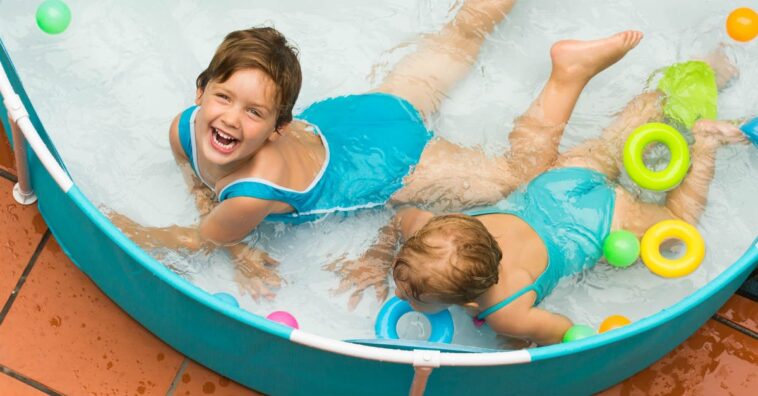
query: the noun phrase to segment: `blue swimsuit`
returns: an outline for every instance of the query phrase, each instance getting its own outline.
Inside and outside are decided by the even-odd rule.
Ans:
[[[323,168],[309,187],[302,191],[292,190],[259,178],[244,178],[232,182],[218,193],[219,201],[236,197],[248,197],[285,202],[294,208],[293,213],[267,215],[266,220],[298,223],[313,220],[327,213],[368,208],[384,205],[393,193],[402,187],[403,179],[417,163],[425,146],[433,135],[426,128],[418,111],[404,99],[383,92],[333,98],[312,104],[297,117],[311,124],[322,139],[326,152]],[[179,138],[190,163],[198,177],[202,180],[197,164],[194,124],[194,115],[199,107],[193,106],[182,112],[179,124]]]
[[[615,195],[614,186],[610,185],[605,176],[593,170],[582,168],[562,168],[544,172],[526,185],[493,206],[470,211],[466,213],[473,216],[498,213],[515,215],[529,224],[546,245],[548,256],[548,262],[545,270],[534,283],[479,314],[477,318],[481,320],[510,303],[525,293],[533,290],[537,294],[536,305],[553,290],[560,278],[574,274],[593,266],[602,255],[602,244],[609,233],[615,204]]]

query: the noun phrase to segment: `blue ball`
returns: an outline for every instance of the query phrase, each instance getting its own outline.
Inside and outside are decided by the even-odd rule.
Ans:
[[[215,297],[225,303],[235,307],[239,307],[239,304],[235,298],[231,295],[227,293],[221,292],[213,294]]]

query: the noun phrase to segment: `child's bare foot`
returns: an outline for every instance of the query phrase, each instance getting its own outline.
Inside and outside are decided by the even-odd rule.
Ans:
[[[692,132],[695,136],[696,142],[706,146],[715,147],[726,144],[742,143],[747,144],[748,140],[745,134],[736,126],[728,122],[711,120],[699,120],[693,125]]]
[[[557,42],[551,49],[552,69],[552,78],[565,82],[585,84],[595,75],[619,60],[629,51],[638,45],[643,36],[642,32],[630,30],[612,35],[603,39],[587,41],[575,40],[565,40]]]
[[[726,54],[725,47],[722,43],[719,47],[710,53],[702,60],[709,64],[714,71],[716,76],[716,82],[719,89],[723,89],[728,84],[739,76],[739,71]]]

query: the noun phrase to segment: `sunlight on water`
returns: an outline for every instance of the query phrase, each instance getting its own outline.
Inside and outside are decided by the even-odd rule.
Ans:
[[[148,225],[191,224],[198,218],[180,173],[171,156],[167,136],[170,119],[193,102],[195,77],[208,63],[215,48],[227,32],[260,24],[274,25],[299,47],[305,82],[295,112],[324,97],[367,91],[379,83],[401,56],[413,50],[413,41],[419,34],[436,30],[451,17],[458,3],[447,0],[393,1],[343,0],[320,2],[297,1],[257,2],[230,0],[216,2],[107,0],[91,2],[69,0],[74,22],[64,34],[51,37],[40,32],[34,23],[35,2],[0,1],[0,33],[38,113],[77,184],[96,205],[109,207]],[[632,97],[647,89],[648,76],[662,66],[703,55],[723,41],[742,74],[720,97],[720,118],[740,118],[758,115],[758,41],[742,45],[730,41],[722,29],[727,13],[739,6],[756,6],[752,2],[715,0],[687,1],[623,0],[610,3],[597,0],[523,1],[488,40],[469,76],[454,89],[430,123],[437,134],[462,145],[480,146],[495,156],[507,147],[507,132],[539,91],[549,72],[549,45],[565,38],[594,39],[625,29],[641,29],[647,36],[627,57],[592,81],[580,99],[562,141],[563,150],[598,134]],[[223,255],[187,255],[181,252],[153,251],[195,284],[212,293],[223,291],[236,294],[243,308],[264,316],[273,310],[287,310],[296,316],[303,330],[335,338],[373,338],[373,319],[380,306],[369,289],[355,313],[346,312],[347,295],[331,295],[339,280],[321,267],[343,255],[357,257],[391,216],[390,211],[376,210],[297,227],[266,223],[250,237],[282,263],[279,270],[286,282],[274,302],[257,303],[248,296],[239,295],[229,260]],[[544,308],[567,314],[573,321],[597,326],[609,314],[622,314],[636,320],[664,309],[711,280],[739,256],[758,232],[758,182],[758,150],[750,146],[722,148],[708,207],[699,227],[709,245],[704,265],[690,276],[673,280],[658,278],[640,264],[623,271],[602,264],[574,279],[565,279],[543,303]],[[501,345],[489,329],[476,330],[462,311],[455,309],[456,343],[489,347]],[[416,338],[429,332],[423,319],[404,319],[401,334]]]

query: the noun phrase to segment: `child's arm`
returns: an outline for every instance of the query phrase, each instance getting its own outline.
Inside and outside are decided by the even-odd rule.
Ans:
[[[526,338],[540,345],[554,344],[562,341],[564,335],[572,325],[571,321],[563,315],[552,313],[536,307],[526,308],[524,313],[514,317],[505,313],[503,315],[493,314],[487,318],[487,322],[491,329],[499,334],[521,338]]]
[[[281,281],[278,275],[267,266],[277,263],[264,252],[239,242],[253,230],[271,210],[271,201],[248,198],[232,198],[214,207],[213,192],[201,183],[193,174],[178,138],[178,123],[180,114],[172,122],[169,132],[169,138],[173,154],[191,188],[201,219],[200,226],[189,226],[147,227],[136,223],[126,216],[113,212],[108,214],[112,222],[139,245],[145,248],[159,248],[197,250],[213,250],[220,246],[224,247],[236,264],[237,278],[242,288],[254,297],[261,295],[268,297],[274,296],[263,283],[270,287],[280,285]]]
[[[339,286],[333,292],[341,293],[354,288],[348,303],[348,309],[353,310],[361,300],[365,289],[374,285],[377,301],[383,301],[388,296],[388,275],[394,259],[397,245],[401,238],[405,239],[422,227],[432,217],[431,213],[415,208],[405,208],[398,211],[390,223],[380,229],[379,234],[372,246],[357,259],[349,260],[342,258],[328,264],[325,268],[337,273],[341,279]]]
[[[242,291],[246,292],[256,299],[261,295],[270,300],[274,295],[269,289],[281,286],[281,277],[270,267],[279,263],[262,250],[253,248],[244,243],[229,244],[225,246],[219,246],[211,241],[201,238],[198,226],[187,227],[175,225],[164,227],[148,227],[140,225],[122,214],[112,212],[108,214],[113,223],[127,236],[143,248],[166,248],[175,250],[184,249],[192,251],[203,250],[210,251],[220,247],[226,251],[235,264],[235,277]]]

